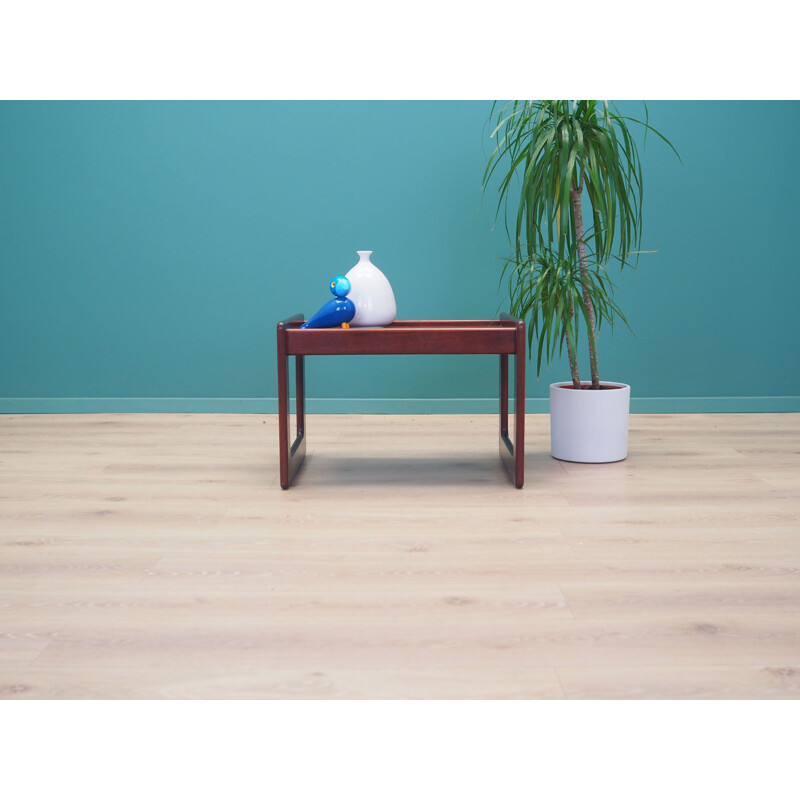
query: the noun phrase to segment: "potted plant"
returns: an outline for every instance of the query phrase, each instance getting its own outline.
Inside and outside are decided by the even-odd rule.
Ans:
[[[558,459],[583,462],[609,462],[626,458],[630,385],[599,380],[597,332],[603,322],[628,324],[614,301],[614,287],[606,270],[613,259],[623,268],[633,265],[640,252],[642,213],[642,171],[638,148],[631,129],[635,123],[656,134],[677,153],[671,143],[649,124],[649,117],[642,121],[623,115],[609,101],[531,101],[494,103],[491,114],[495,126],[490,138],[498,138],[484,171],[484,188],[499,166],[503,168],[497,209],[506,208],[506,226],[515,252],[507,259],[500,279],[508,274],[511,314],[527,320],[530,355],[537,338],[537,371],[566,345],[572,380],[550,385],[551,454]],[[578,364],[578,339],[581,322],[585,325],[591,381],[581,381]]]

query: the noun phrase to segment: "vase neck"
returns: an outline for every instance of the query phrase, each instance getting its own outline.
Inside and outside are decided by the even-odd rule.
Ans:
[[[358,256],[359,254],[360,262],[358,263],[370,263],[370,257],[373,251],[361,250],[363,251],[357,251]]]

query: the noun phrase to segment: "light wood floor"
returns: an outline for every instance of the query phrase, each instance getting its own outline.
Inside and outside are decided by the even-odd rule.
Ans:
[[[632,416],[629,459],[612,465],[578,465],[550,459],[547,416],[527,418],[526,487],[515,491],[502,471],[493,416],[310,416],[307,462],[292,490],[283,493],[277,482],[277,423],[273,415],[0,415],[0,698],[800,698],[800,414]]]

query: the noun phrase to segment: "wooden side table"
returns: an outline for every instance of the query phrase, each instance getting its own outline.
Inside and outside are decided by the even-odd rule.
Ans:
[[[497,354],[500,358],[500,419],[499,442],[500,454],[516,488],[522,488],[524,481],[525,366],[525,323],[506,314],[492,320],[400,320],[384,328],[353,328],[299,329],[304,319],[301,313],[277,323],[277,351],[279,423],[280,482],[283,489],[288,489],[295,474],[302,464],[306,450],[304,357],[314,355],[430,354]],[[295,356],[296,384],[296,437],[290,446],[288,356]],[[515,356],[515,421],[514,442],[508,437],[508,355]]]

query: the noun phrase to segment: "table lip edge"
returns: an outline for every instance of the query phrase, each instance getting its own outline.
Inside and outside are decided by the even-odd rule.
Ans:
[[[339,327],[309,328],[301,330],[304,335],[322,331],[327,332],[344,331],[361,334],[384,332],[395,332],[401,330],[453,330],[494,331],[498,328],[512,330],[524,324],[523,320],[514,319],[493,318],[489,319],[444,319],[438,320],[416,319],[399,319],[386,326],[372,326],[366,327],[354,326],[344,329]],[[283,326],[288,333],[298,334],[304,321],[291,318],[277,323]]]

